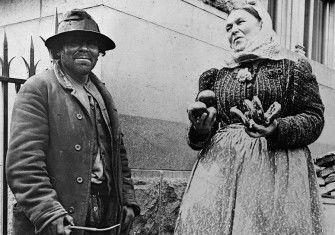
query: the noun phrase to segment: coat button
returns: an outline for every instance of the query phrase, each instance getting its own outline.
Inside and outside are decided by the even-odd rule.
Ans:
[[[81,149],[81,145],[77,144],[73,147],[75,147],[75,150],[80,151]]]
[[[68,213],[73,214],[74,212],[74,206],[73,208],[72,206],[68,208]]]
[[[76,179],[77,183],[81,184],[83,182],[83,178],[81,177],[77,177]]]
[[[81,120],[83,118],[82,114],[78,113],[77,112],[76,118],[77,116],[77,119]]]

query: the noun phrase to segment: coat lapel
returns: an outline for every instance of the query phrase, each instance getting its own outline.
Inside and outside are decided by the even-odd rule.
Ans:
[[[101,95],[105,103],[108,115],[110,120],[111,126],[111,130],[113,141],[117,143],[118,138],[119,134],[119,123],[117,111],[115,107],[114,102],[111,95],[108,91],[104,84],[92,73],[90,73],[89,77],[94,84],[97,88]],[[85,102],[81,98],[75,91],[71,83],[65,76],[60,69],[58,63],[54,63],[54,72],[57,79],[61,86],[65,89],[72,91],[71,93],[79,102],[84,107],[88,114],[89,116],[90,109],[86,107]]]
[[[54,72],[57,79],[60,85],[65,89],[69,91],[71,91],[71,95],[75,97],[78,101],[84,108],[89,116],[90,116],[90,107],[88,101],[86,101],[82,98],[84,97],[79,95],[79,94],[74,88],[72,84],[66,76],[61,70],[58,64],[56,62],[54,65]]]
[[[113,141],[117,141],[118,140],[119,132],[119,123],[117,111],[115,107],[114,102],[111,95],[103,83],[92,73],[91,72],[90,77],[91,81],[94,83],[101,95],[105,103],[108,114],[110,119],[113,138]]]
[[[108,91],[104,84],[91,72],[90,77],[91,81],[94,83],[101,95],[105,103],[106,108],[108,113],[111,125],[112,133],[112,146],[113,151],[112,164],[113,168],[112,173],[114,176],[115,187],[117,190],[117,199],[121,204],[122,200],[122,184],[120,162],[120,136],[119,123],[118,114],[116,109],[111,95]]]

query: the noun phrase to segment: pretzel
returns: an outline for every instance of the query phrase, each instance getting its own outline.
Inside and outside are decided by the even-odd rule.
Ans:
[[[262,106],[261,102],[257,96],[254,96],[252,102],[253,105],[256,110],[255,119],[254,119],[257,124],[261,124],[265,122],[264,114],[264,110]]]
[[[231,115],[235,115],[235,116],[239,117],[239,118],[242,122],[244,125],[249,126],[249,120],[241,110],[240,110],[235,106],[231,108],[230,111]]]
[[[264,115],[265,121],[265,125],[270,125],[274,120],[275,119],[278,117],[281,110],[281,106],[278,102],[274,102],[269,108]]]

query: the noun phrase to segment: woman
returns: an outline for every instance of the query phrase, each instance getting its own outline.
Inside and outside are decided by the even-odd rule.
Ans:
[[[248,4],[238,9],[234,9],[228,16],[226,30],[233,53],[233,59],[222,70],[212,69],[202,74],[199,80],[199,92],[206,90],[214,91],[217,103],[217,116],[215,108],[197,118],[189,111],[189,118],[192,124],[189,133],[189,144],[193,149],[201,150],[183,199],[175,230],[175,234],[322,234],[321,206],[311,154],[307,146],[316,140],[321,133],[324,123],[324,108],[319,93],[318,85],[308,62],[301,59],[294,61],[285,58],[280,52],[280,47],[273,30],[270,17],[264,9],[257,5]],[[243,111],[245,99],[252,100],[254,96],[258,97],[265,111],[275,102],[281,103],[281,111],[278,117],[266,125],[251,119],[243,125],[238,117],[229,112],[234,106]],[[250,118],[246,112],[244,117]]]

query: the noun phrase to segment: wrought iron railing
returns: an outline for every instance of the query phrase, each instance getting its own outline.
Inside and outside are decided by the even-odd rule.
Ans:
[[[2,215],[3,213],[2,222],[2,234],[8,234],[8,190],[6,176],[5,171],[6,157],[8,146],[8,126],[9,122],[8,117],[9,117],[8,102],[9,95],[8,86],[10,84],[15,84],[15,89],[17,93],[21,86],[27,79],[13,78],[10,77],[10,67],[11,63],[15,57],[8,60],[8,45],[7,36],[4,32],[3,49],[3,57],[0,57],[0,61],[2,66],[2,75],[0,75],[0,79],[2,91],[3,111],[2,115],[3,125],[3,135],[2,142],[3,140],[2,169],[3,174],[2,176],[3,180],[2,189],[2,199],[3,197],[2,206]],[[28,77],[33,76],[36,72],[36,68],[39,61],[35,64],[34,59],[34,45],[31,37],[30,53],[29,64],[26,59],[22,57],[27,69],[28,73]]]

